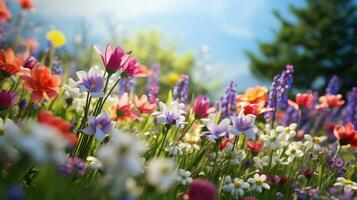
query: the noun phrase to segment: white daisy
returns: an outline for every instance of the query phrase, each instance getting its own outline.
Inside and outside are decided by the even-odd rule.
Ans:
[[[191,176],[191,172],[187,171],[183,169],[179,169],[178,171],[177,182],[183,185],[186,185],[192,182],[193,179],[189,176]]]
[[[262,192],[263,188],[266,189],[270,189],[270,186],[266,183],[265,183],[267,178],[266,175],[262,174],[263,175],[255,174],[253,178],[249,178],[248,181],[250,184],[251,182],[251,189],[255,191],[258,191],[260,193]]]
[[[175,164],[174,160],[166,158],[155,158],[151,160],[150,160],[148,165],[146,177],[148,182],[152,185],[158,188],[158,190],[162,191],[163,192],[168,190],[172,185],[175,181],[177,176],[175,168]]]
[[[357,183],[352,181],[352,180],[347,179],[342,177],[338,177],[337,180],[337,182],[333,185],[336,186],[340,186],[344,187],[344,191],[346,191],[357,190]]]
[[[244,190],[246,190],[250,187],[249,183],[248,183],[241,179],[237,178],[235,178],[232,180],[230,176],[226,176],[224,180],[225,184],[222,186],[222,190],[230,193],[234,196],[236,197],[240,197],[244,196]]]
[[[312,150],[316,151],[320,150],[320,143],[321,143],[327,139],[327,136],[319,136],[321,137],[316,136],[312,137],[311,135],[307,134],[305,134],[304,137],[305,139],[304,146],[310,149],[314,149]]]
[[[302,143],[300,142],[293,142],[289,144],[288,148],[285,153],[288,157],[288,162],[292,162],[295,158],[300,157],[302,157],[304,154],[302,150],[301,149]]]

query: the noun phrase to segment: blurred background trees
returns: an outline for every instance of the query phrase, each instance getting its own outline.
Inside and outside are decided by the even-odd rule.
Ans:
[[[327,83],[329,78],[333,75],[339,76],[342,80],[342,88],[346,91],[357,84],[357,64],[356,60],[357,56],[357,9],[355,1],[351,0],[306,0],[306,6],[302,8],[290,5],[290,10],[295,18],[286,20],[277,10],[273,12],[280,24],[280,28],[276,33],[275,39],[271,42],[259,42],[259,53],[247,52],[250,62],[250,67],[252,72],[259,77],[270,79],[280,71],[284,65],[289,64],[295,65],[294,86],[304,89],[311,87],[321,90]]]

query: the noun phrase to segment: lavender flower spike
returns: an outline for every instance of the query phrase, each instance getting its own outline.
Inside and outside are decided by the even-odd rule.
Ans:
[[[256,138],[256,133],[258,129],[257,128],[254,124],[255,122],[256,116],[251,114],[245,115],[244,115],[243,111],[241,111],[238,116],[232,116],[231,119],[233,125],[230,125],[228,128],[228,132],[233,135],[237,136],[242,134],[253,140],[257,139]]]
[[[225,95],[221,100],[220,107],[221,105],[221,118],[224,118],[232,116],[235,112],[236,109],[235,106],[236,90],[235,92],[236,85],[232,80],[229,85],[227,89],[225,91]]]
[[[276,111],[277,103],[278,83],[279,85],[278,81],[280,77],[280,74],[277,74],[274,78],[272,84],[269,95],[268,104],[267,102],[267,107],[273,109],[273,110],[265,112],[264,116],[266,120],[272,120],[275,115]]]
[[[188,96],[189,84],[189,76],[186,74],[184,74],[180,76],[180,80],[179,81],[175,86],[173,92],[173,98],[178,100],[178,101],[183,103],[186,102]]]
[[[326,94],[337,95],[339,90],[340,81],[338,77],[335,75],[333,76],[332,76],[326,88]]]
[[[79,87],[80,91],[83,92],[88,91],[91,96],[95,98],[102,97],[104,96],[103,88],[104,86],[104,80],[101,75],[101,74],[98,70],[93,67],[89,70],[89,72],[88,73],[84,71],[78,71],[77,74],[79,80],[77,83],[77,87]]]
[[[351,122],[353,123],[354,127],[357,127],[357,87],[353,87],[352,90],[353,91],[348,92],[347,97],[347,103],[343,110],[342,115],[343,120],[344,124]]]
[[[89,135],[94,135],[99,142],[103,141],[106,136],[107,135],[111,132],[114,126],[114,124],[110,119],[109,113],[107,112],[102,112],[101,114],[96,117],[93,116],[89,117],[87,126],[84,130],[83,128],[83,132]]]
[[[293,76],[292,75],[294,72],[294,67],[291,65],[286,65],[286,69],[282,72],[280,77],[279,80],[279,85],[277,95],[277,105],[280,109],[284,109],[287,107],[288,103],[288,93],[292,85],[293,80]]]
[[[159,83],[160,69],[161,67],[159,63],[155,63],[152,67],[152,72],[149,76],[147,80],[147,88],[146,92],[150,103],[157,104],[159,101],[157,97],[159,92]]]

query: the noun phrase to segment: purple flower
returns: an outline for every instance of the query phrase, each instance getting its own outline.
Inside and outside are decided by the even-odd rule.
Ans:
[[[206,180],[196,179],[192,181],[192,182],[189,186],[189,188],[185,195],[185,198],[183,199],[190,200],[214,200],[215,198],[216,189],[214,184]]]
[[[7,90],[1,90],[0,93],[0,111],[3,110],[7,109],[15,105],[17,98],[17,93],[13,91]]]
[[[104,95],[103,89],[104,85],[104,81],[98,70],[92,67],[89,71],[88,73],[84,71],[79,71],[78,70],[77,75],[79,79],[79,82],[77,82],[77,86],[78,86],[81,92],[83,92],[88,91],[91,96],[96,98],[99,97],[103,97]]]
[[[207,137],[214,140],[217,140],[228,136],[228,127],[230,123],[230,121],[228,118],[224,118],[219,124],[214,123],[213,121],[209,121],[206,127],[207,127],[208,131],[203,132],[202,135],[203,136]]]
[[[237,136],[242,134],[255,141],[256,137],[255,133],[257,132],[257,128],[254,124],[255,122],[256,116],[251,114],[246,115],[245,116],[243,112],[240,112],[238,116],[232,116],[231,119],[233,125],[230,125],[228,129],[228,131],[229,133],[234,135]]]
[[[65,165],[60,166],[59,169],[60,173],[66,175],[68,175],[74,173],[79,176],[83,176],[87,168],[87,166],[86,162],[82,160],[78,157],[68,157]]]
[[[285,109],[288,103],[288,93],[292,85],[293,79],[292,75],[294,72],[294,67],[291,65],[286,65],[286,69],[282,72],[279,78],[279,82],[277,96],[277,106],[281,109]]]
[[[235,92],[236,85],[234,82],[230,82],[229,86],[228,87],[225,91],[225,95],[221,100],[220,107],[221,105],[221,117],[222,119],[228,117],[233,116],[236,111],[235,102],[236,94],[236,90]]]
[[[129,53],[125,53],[123,49],[121,47],[117,46],[113,52],[111,44],[108,44],[104,53],[102,53],[95,45],[94,48],[98,53],[100,55],[104,65],[105,66],[108,73],[111,74],[115,73],[117,71],[122,68],[123,68],[124,64],[129,60],[130,55]]]
[[[333,76],[332,76],[326,88],[326,94],[337,95],[339,90],[339,86],[340,82],[338,77],[335,75]]]
[[[21,200],[25,199],[25,195],[24,191],[20,186],[16,185],[13,185],[11,186],[7,189],[6,196],[8,200]]]
[[[159,102],[159,105],[160,111],[154,112],[153,115],[157,115],[157,117],[158,121],[164,124],[169,125],[173,125],[179,127],[186,123],[183,121],[185,120],[185,116],[183,116],[187,113],[184,110],[185,105],[176,101],[174,101],[168,106],[161,102]]]
[[[24,67],[23,65],[24,68],[32,69],[36,67],[40,66],[40,64],[35,57],[31,56],[29,57],[28,57],[24,63]]]
[[[178,82],[175,86],[173,92],[173,97],[176,101],[177,100],[182,103],[186,102],[188,96],[189,84],[189,76],[185,74],[184,74],[180,76],[180,80]]]
[[[110,120],[109,113],[105,112],[102,112],[101,114],[96,117],[91,116],[88,120],[88,124],[86,128],[82,130],[84,131],[83,132],[89,135],[95,135],[96,139],[101,142],[102,141],[103,141],[106,136],[107,135],[111,132],[114,126],[114,123]]]
[[[133,77],[127,77],[129,78],[121,79],[119,82],[119,94],[121,95],[125,93],[126,93],[130,94],[133,90],[134,93],[135,87],[135,78]]]
[[[152,67],[151,71],[152,71],[147,80],[147,87],[146,92],[150,103],[156,104],[160,101],[159,100],[157,97],[159,92],[159,84],[160,70],[161,66],[159,63],[155,63]]]
[[[342,112],[342,116],[344,124],[346,124],[350,122],[353,123],[354,127],[357,127],[357,87],[353,87],[351,91],[347,94],[347,102]]]
[[[278,81],[280,77],[280,74],[277,74],[274,78],[272,84],[269,94],[269,97],[267,105],[268,108],[272,108],[273,110],[265,112],[264,116],[266,120],[272,120],[274,117],[276,112],[277,102],[277,97],[278,89],[277,91],[278,85]]]
[[[51,63],[51,70],[52,74],[56,74],[57,75],[62,76],[63,72],[63,66],[62,62],[57,59],[53,59],[55,60]]]
[[[286,67],[284,71],[274,77],[271,89],[269,95],[268,103],[267,107],[270,108],[274,109],[274,110],[266,112],[264,117],[268,120],[273,120],[275,116],[276,110],[277,108],[284,109],[287,107],[288,103],[288,93],[291,88],[293,80],[293,79],[292,75],[294,71],[294,67],[291,65],[286,65]]]

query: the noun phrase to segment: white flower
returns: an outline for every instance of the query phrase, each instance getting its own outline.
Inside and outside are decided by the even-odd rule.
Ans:
[[[236,150],[235,149],[232,153],[231,149],[229,152],[231,152],[230,163],[230,164],[235,165],[237,165],[246,158],[246,154],[244,150],[240,149]]]
[[[186,185],[192,182],[193,179],[189,176],[191,176],[191,172],[187,171],[183,169],[179,169],[178,171],[177,182],[178,182],[183,185]]]
[[[282,147],[281,140],[281,136],[277,134],[278,133],[274,130],[270,130],[268,133],[270,134],[266,134],[261,136],[263,141],[264,141],[264,146],[268,147],[272,149],[282,148],[280,147]]]
[[[334,186],[342,186],[344,187],[344,191],[348,191],[355,190],[357,191],[357,183],[352,181],[352,180],[347,179],[342,177],[338,177],[336,183],[334,183]]]
[[[88,156],[86,159],[89,168],[95,170],[102,169],[103,165],[97,158],[92,156]]]
[[[286,127],[281,126],[277,126],[275,130],[277,131],[282,145],[285,146],[287,146],[288,145],[290,140],[295,137],[296,133],[297,124],[295,123],[293,123]]]
[[[255,156],[254,158],[253,156],[254,166],[258,169],[262,169],[266,166],[268,166],[269,162],[270,158],[269,160],[269,156],[265,156],[262,158],[261,158],[257,156]]]
[[[316,136],[312,137],[311,135],[307,134],[305,134],[304,137],[306,141],[304,142],[304,146],[310,149],[314,149],[312,150],[316,151],[320,150],[320,143],[326,140],[327,138],[327,136],[319,136],[321,137]]]
[[[262,174],[263,175],[255,174],[253,178],[249,178],[248,181],[250,184],[251,182],[251,189],[259,192],[260,193],[261,193],[263,188],[268,189],[270,189],[270,186],[266,183],[265,182],[267,178],[266,175]]]
[[[234,196],[236,197],[240,197],[244,196],[244,190],[246,190],[250,187],[249,183],[248,183],[241,179],[237,178],[235,178],[232,180],[230,176],[226,176],[224,180],[225,184],[222,186],[222,190],[230,193]]]
[[[191,153],[200,149],[200,146],[196,143],[200,140],[200,136],[198,134],[194,134],[186,133],[182,140],[185,142],[181,142],[179,143],[179,147],[186,151],[186,152]]]
[[[75,81],[71,78],[69,78],[68,81],[68,83],[63,85],[64,93],[65,100],[66,99],[72,98],[72,99],[76,98],[81,97],[83,93],[81,93],[79,88],[77,86],[77,82]]]
[[[35,163],[44,163],[53,162],[57,164],[61,164],[65,163],[67,157],[64,151],[68,144],[67,140],[55,129],[42,124],[34,123],[25,124],[25,128],[26,134],[17,126],[12,122],[7,125],[5,132],[5,135],[7,135],[7,140],[18,150],[22,153],[29,155]]]
[[[128,174],[133,176],[137,175],[142,172],[143,166],[143,161],[141,157],[142,154],[145,150],[145,146],[137,137],[121,132],[116,129],[113,129],[112,138],[110,142],[100,147],[97,154],[97,158],[102,162],[104,170],[110,173],[123,174]]]
[[[302,157],[304,154],[302,150],[301,149],[302,143],[300,142],[291,142],[293,143],[289,144],[287,151],[285,153],[288,157],[288,162],[292,162],[296,157]]]
[[[17,160],[19,156],[19,152],[17,150],[11,143],[11,141],[9,141],[9,134],[5,132],[6,129],[8,124],[13,124],[12,120],[6,119],[4,122],[2,118],[0,118],[0,153],[4,153],[6,156],[12,160]],[[15,133],[18,134],[19,134],[19,132]],[[21,138],[21,136],[17,137],[20,138]]]
[[[185,116],[183,116],[187,113],[184,111],[185,105],[176,101],[172,101],[170,105],[171,106],[168,106],[162,102],[159,102],[159,105],[160,111],[157,111],[152,114],[157,116],[158,121],[164,124],[170,125],[174,125],[178,127],[182,127],[183,124],[185,124]]]
[[[176,146],[177,145],[173,145],[168,147],[165,149],[168,153],[169,151],[169,154],[174,156],[178,155],[182,155],[183,154],[182,147],[180,145]]]
[[[155,158],[151,160],[150,159],[148,166],[147,173],[146,177],[148,182],[152,185],[157,187],[159,190],[163,192],[169,189],[175,181],[177,176],[175,168],[175,164],[174,160],[166,158]]]

